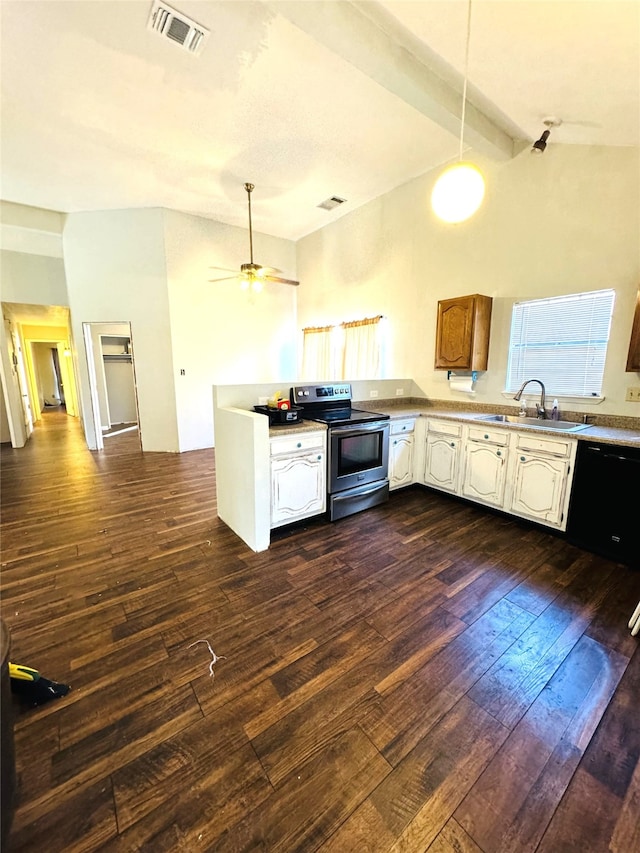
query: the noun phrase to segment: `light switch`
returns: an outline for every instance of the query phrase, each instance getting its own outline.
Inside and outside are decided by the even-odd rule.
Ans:
[[[627,388],[626,392],[625,401],[640,402],[640,386],[635,387],[631,386]]]

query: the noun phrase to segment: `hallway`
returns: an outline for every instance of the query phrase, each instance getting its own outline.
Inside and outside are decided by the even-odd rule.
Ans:
[[[640,652],[626,624],[640,596],[640,572],[583,552],[545,531],[417,487],[393,495],[389,503],[331,525],[320,519],[289,535],[278,535],[269,551],[255,555],[216,517],[214,450],[177,454],[141,453],[136,431],[111,437],[101,452],[87,451],[78,420],[47,411],[25,449],[2,446],[2,615],[12,633],[12,658],[72,687],[70,693],[39,708],[16,708],[18,795],[8,853],[78,853],[82,851],[253,851],[370,853],[629,853],[640,848]]]

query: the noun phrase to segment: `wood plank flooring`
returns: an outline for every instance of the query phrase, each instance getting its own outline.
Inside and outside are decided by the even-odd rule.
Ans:
[[[640,571],[598,558],[543,530],[419,488],[393,494],[388,504],[332,524],[322,520],[276,538],[268,552],[253,554],[216,516],[214,450],[177,454],[142,454],[136,433],[113,436],[100,453],[87,451],[78,423],[61,412],[47,412],[25,449],[2,448],[2,615],[12,632],[12,659],[72,687],[70,694],[38,708],[14,707],[18,793],[8,850],[65,853],[84,851],[238,851],[416,853],[640,853],[640,652],[626,625],[640,597]],[[211,656],[203,638],[220,658],[209,672]]]

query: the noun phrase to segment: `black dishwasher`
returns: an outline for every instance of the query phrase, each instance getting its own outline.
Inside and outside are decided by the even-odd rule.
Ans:
[[[640,448],[583,441],[579,441],[578,446],[567,527],[567,537],[570,542],[601,555],[636,568],[640,565]]]

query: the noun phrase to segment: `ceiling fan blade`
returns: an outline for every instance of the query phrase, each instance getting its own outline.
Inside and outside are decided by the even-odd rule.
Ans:
[[[299,286],[299,281],[288,279],[275,275],[281,271],[276,268],[263,266],[254,262],[253,251],[252,211],[251,206],[251,194],[254,189],[254,185],[248,182],[243,185],[247,195],[249,227],[250,262],[241,264],[240,272],[225,268],[210,265],[209,269],[236,273],[233,275],[209,280],[209,282],[218,282],[236,279],[240,282],[243,289],[250,287],[255,290],[261,289],[263,281],[267,281],[295,286]]]
[[[268,281],[290,285],[295,286],[299,286],[300,282],[296,280],[292,280],[276,276],[267,275],[263,278]]]

